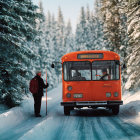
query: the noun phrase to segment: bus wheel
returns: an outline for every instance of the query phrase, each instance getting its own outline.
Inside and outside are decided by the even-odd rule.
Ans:
[[[116,115],[119,113],[119,105],[117,106],[113,106],[112,109],[113,114]]]
[[[64,106],[64,114],[66,115],[70,115],[70,107]]]

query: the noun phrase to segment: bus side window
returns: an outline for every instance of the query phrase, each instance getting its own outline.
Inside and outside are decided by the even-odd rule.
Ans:
[[[66,63],[65,65],[64,63],[64,80],[68,80],[67,75]]]

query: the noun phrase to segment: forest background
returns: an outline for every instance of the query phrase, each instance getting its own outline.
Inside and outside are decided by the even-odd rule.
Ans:
[[[130,91],[137,91],[140,86],[140,0],[95,0],[94,5],[95,10],[90,10],[88,5],[84,7],[81,7],[81,11],[75,32],[72,31],[71,21],[65,22],[61,8],[60,6],[58,9],[58,13],[57,17],[49,12],[45,13],[44,12],[41,0],[38,7],[30,0],[0,0],[0,70],[0,103],[12,107],[20,104],[24,97],[29,95],[29,83],[32,77],[34,76],[37,69],[41,69],[44,80],[47,69],[47,80],[49,84],[49,90],[57,86],[61,81],[61,65],[57,65],[56,69],[51,69],[51,62],[61,62],[61,58],[64,54],[75,51],[88,50],[109,50],[118,53],[121,57],[122,71],[122,87],[123,91],[129,90]]]

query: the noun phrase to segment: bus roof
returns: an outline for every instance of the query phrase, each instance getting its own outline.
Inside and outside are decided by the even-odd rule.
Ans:
[[[116,53],[111,51],[97,50],[88,50],[86,51],[78,51],[69,53],[65,55],[61,58],[62,60],[62,62],[69,61],[92,61],[95,60],[93,61],[98,60],[120,60],[120,56]],[[102,56],[104,57],[100,58],[85,58],[81,59],[81,57],[79,60],[78,55],[81,54],[85,55],[92,54],[90,55],[94,54],[98,54],[96,55],[100,54],[104,54]]]

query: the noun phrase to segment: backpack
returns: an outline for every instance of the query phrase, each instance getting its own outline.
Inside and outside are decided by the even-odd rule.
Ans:
[[[38,91],[38,87],[39,89],[38,84],[38,80],[35,76],[35,78],[31,79],[29,87],[29,89],[32,94],[36,94]]]

